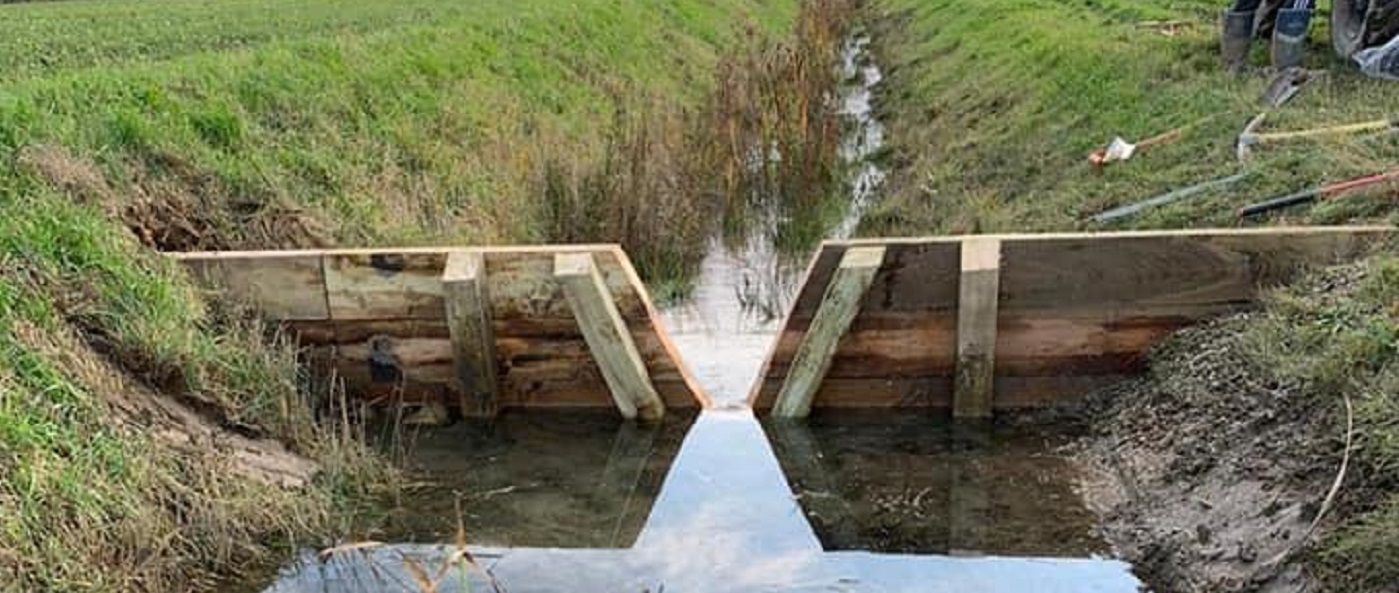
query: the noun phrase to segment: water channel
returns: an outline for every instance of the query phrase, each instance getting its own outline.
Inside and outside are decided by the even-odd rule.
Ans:
[[[489,426],[465,423],[420,434],[414,444],[408,494],[374,539],[389,544],[354,546],[326,556],[309,550],[285,568],[265,593],[484,591],[581,593],[723,591],[1135,592],[1140,586],[1127,564],[1110,558],[1077,491],[1078,469],[1055,451],[1072,435],[1050,427],[962,427],[923,412],[818,416],[802,423],[760,422],[743,404],[799,281],[799,266],[758,237],[735,250],[716,239],[703,263],[691,301],[663,312],[664,324],[716,407],[698,415],[673,413],[659,427],[624,423],[612,415],[507,414]],[[871,102],[882,75],[870,54],[868,37],[856,34],[843,46],[841,104],[847,132],[839,154],[849,172],[850,212],[830,236],[849,237],[885,177],[876,160],[885,135]],[[475,567],[465,568],[454,540],[460,519]]]

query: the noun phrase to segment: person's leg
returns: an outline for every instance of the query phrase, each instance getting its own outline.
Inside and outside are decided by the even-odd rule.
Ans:
[[[1255,15],[1263,0],[1234,0],[1232,7],[1221,15],[1221,39],[1220,43],[1221,57],[1226,69],[1233,71],[1242,70],[1254,33]]]
[[[1271,56],[1274,67],[1280,70],[1300,66],[1304,53],[1314,6],[1314,0],[1288,0],[1278,12],[1272,38]]]

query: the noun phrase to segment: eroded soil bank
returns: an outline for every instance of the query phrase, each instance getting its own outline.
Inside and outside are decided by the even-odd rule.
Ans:
[[[1394,259],[1380,257],[1324,271],[1271,297],[1264,310],[1242,314],[1182,332],[1154,353],[1150,374],[1097,394],[1085,410],[1094,432],[1076,445],[1077,457],[1097,472],[1084,489],[1091,506],[1101,515],[1103,534],[1153,590],[1163,593],[1194,591],[1394,591],[1398,540],[1384,512],[1392,507],[1395,482],[1392,433],[1395,420],[1394,361],[1396,315]],[[1346,455],[1347,405],[1353,407],[1350,455]],[[1344,461],[1347,466],[1334,501],[1326,503]]]

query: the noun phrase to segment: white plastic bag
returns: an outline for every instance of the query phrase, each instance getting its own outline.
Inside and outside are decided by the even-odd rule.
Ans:
[[[1399,81],[1399,36],[1384,45],[1365,49],[1358,52],[1352,58],[1364,74],[1376,78]]]

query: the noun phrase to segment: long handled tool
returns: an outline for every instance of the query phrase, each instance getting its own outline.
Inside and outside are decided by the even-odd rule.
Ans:
[[[1399,119],[1388,118],[1350,124],[1295,131],[1282,132],[1260,133],[1254,131],[1259,127],[1268,113],[1264,111],[1250,120],[1238,137],[1236,144],[1236,152],[1239,160],[1244,162],[1250,154],[1252,147],[1257,144],[1269,142],[1315,137],[1354,134],[1368,132],[1391,131],[1399,131]]]
[[[1131,216],[1148,209],[1189,198],[1215,188],[1234,184],[1250,176],[1252,172],[1246,171],[1231,175],[1212,179],[1189,186],[1171,191],[1145,200],[1121,206],[1101,212],[1091,217],[1094,222],[1104,223]]]
[[[1238,217],[1249,217],[1279,209],[1311,202],[1321,199],[1333,199],[1357,190],[1392,181],[1399,181],[1399,168],[1388,172],[1311,188],[1244,207],[1238,210]]]
[[[1119,136],[1112,139],[1107,146],[1097,149],[1090,153],[1088,160],[1090,164],[1096,168],[1100,169],[1113,162],[1130,160],[1135,154],[1156,146],[1172,143],[1178,140],[1188,131],[1218,117],[1219,113],[1205,116],[1195,121],[1142,140],[1133,143]]]

